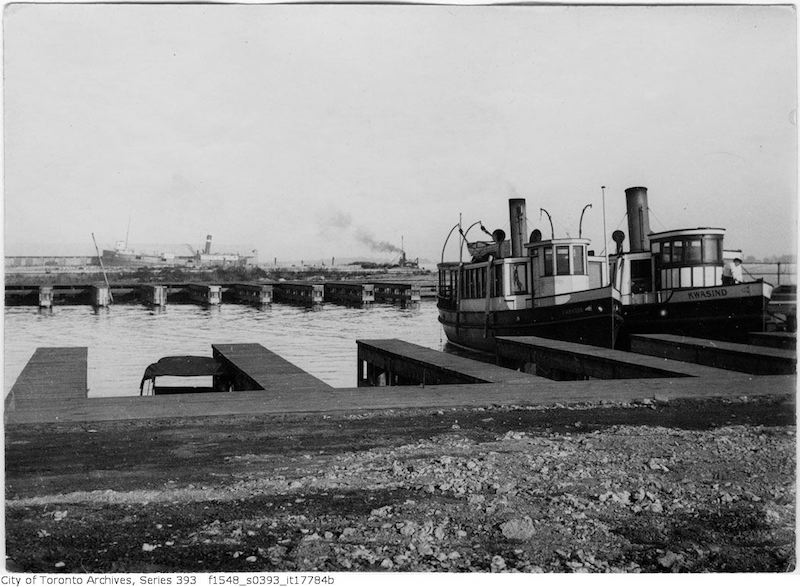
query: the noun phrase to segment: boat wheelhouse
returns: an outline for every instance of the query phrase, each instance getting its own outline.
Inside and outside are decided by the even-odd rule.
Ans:
[[[536,335],[611,347],[618,326],[619,296],[611,285],[602,286],[605,280],[604,261],[589,255],[589,240],[581,238],[553,238],[544,242],[538,230],[533,231],[527,244],[523,240],[527,231],[524,199],[510,199],[509,203],[511,218],[511,238],[508,242],[502,229],[492,232],[493,242],[467,244],[473,255],[472,262],[439,263],[439,319],[450,343],[474,349],[492,351],[495,336]],[[466,239],[462,232],[462,246]]]
[[[725,261],[724,229],[704,227],[655,232],[649,230],[647,188],[633,187],[626,190],[630,251],[622,252],[625,235],[617,230],[613,236],[618,248],[611,265],[613,285],[619,290],[623,307],[623,346],[630,333],[667,333],[706,338],[746,341],[750,332],[764,330],[767,317],[766,309],[772,292],[772,285],[761,280],[723,285],[723,273]]]

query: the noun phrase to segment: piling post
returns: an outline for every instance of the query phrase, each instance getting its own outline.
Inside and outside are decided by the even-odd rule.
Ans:
[[[91,288],[92,294],[92,305],[96,307],[105,307],[109,305],[111,297],[110,294],[110,287],[102,285],[98,286],[94,284]]]
[[[158,285],[146,284],[141,286],[142,296],[146,304],[153,306],[164,307],[167,303],[167,288],[163,285]]]
[[[51,308],[53,303],[53,290],[52,286],[40,286],[38,293],[38,304],[40,308]]]

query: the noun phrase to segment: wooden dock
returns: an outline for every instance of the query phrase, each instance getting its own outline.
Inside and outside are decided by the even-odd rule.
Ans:
[[[661,359],[645,358],[667,366],[671,375],[632,379],[556,381],[444,353],[397,340],[358,340],[359,387],[333,388],[258,344],[212,344],[214,356],[225,365],[236,393],[215,392],[169,395],[86,398],[87,348],[38,348],[6,399],[6,425],[21,424],[205,417],[209,416],[302,413],[351,412],[388,409],[571,404],[623,403],[644,400],[668,401],[672,399],[777,395],[795,401],[796,377],[792,375],[750,375],[737,372],[724,372],[695,365],[678,367]],[[558,341],[543,340],[556,347]]]
[[[358,387],[382,385],[434,385],[464,383],[516,383],[529,384],[541,378],[509,369],[438,351],[396,339],[381,339],[377,340],[356,340],[358,361],[357,382]]]
[[[42,347],[37,348],[12,387],[5,399],[5,412],[35,409],[87,399],[87,365],[88,351],[87,347]]]
[[[550,378],[563,380],[586,379],[636,379],[662,377],[699,377],[724,379],[735,375],[727,370],[669,359],[551,339],[531,336],[498,337],[496,351],[498,363],[512,368],[530,371],[537,367],[540,372],[546,372]]]
[[[771,347],[792,350],[796,349],[796,332],[754,332],[749,334],[749,343],[753,345]]]
[[[312,390],[323,390],[332,389],[329,385],[259,344],[253,343],[243,344],[212,344],[213,355],[224,367],[235,391],[250,390],[261,390],[300,393]]]
[[[216,305],[224,302],[258,305],[267,305],[275,302],[313,306],[327,302],[356,306],[368,305],[375,301],[406,304],[419,302],[422,296],[421,287],[418,283],[406,283],[398,282],[386,283],[362,281],[336,281],[316,283],[302,281],[207,284],[165,282],[161,283],[112,283],[109,288],[103,284],[56,284],[52,285],[18,284],[5,286],[5,302],[7,306],[36,306],[44,308],[66,305],[76,305],[107,306],[111,304],[141,304],[162,307],[170,303]]]
[[[796,374],[796,351],[792,350],[767,347],[665,334],[640,334],[631,336],[631,351],[643,354],[747,373],[762,375],[775,374]]]
[[[722,381],[699,378],[669,378],[558,382],[547,380],[537,381],[536,386],[513,384],[459,384],[432,386],[409,386],[337,388],[296,393],[267,393],[263,391],[104,398],[45,404],[7,411],[5,415],[7,425],[50,423],[169,419],[235,415],[269,415],[325,413],[357,413],[362,411],[415,408],[428,409],[497,406],[548,406],[558,405],[668,401],[681,398],[729,398],[763,396],[786,396],[791,402],[795,401],[796,378],[792,376],[761,376]]]

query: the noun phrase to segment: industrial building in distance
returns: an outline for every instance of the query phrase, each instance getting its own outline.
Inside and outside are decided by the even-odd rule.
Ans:
[[[66,268],[88,269],[100,266],[100,258],[104,267],[109,268],[142,267],[177,267],[194,268],[218,266],[226,267],[247,266],[255,266],[258,262],[257,251],[253,250],[246,254],[226,252],[211,252],[212,235],[207,235],[203,250],[193,250],[187,245],[188,252],[182,255],[173,251],[149,252],[138,252],[128,247],[127,241],[118,241],[114,249],[104,249],[99,259],[97,255],[79,255],[67,256],[45,255],[17,255],[5,256],[5,270],[9,271],[42,268],[51,268],[55,270]]]

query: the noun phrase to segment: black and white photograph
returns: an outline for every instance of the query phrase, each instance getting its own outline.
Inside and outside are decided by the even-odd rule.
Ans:
[[[450,585],[571,574],[763,574],[776,582],[795,575],[797,554],[796,309],[798,202],[798,45],[796,4],[344,3],[147,3],[18,2],[3,4],[3,444],[3,585],[316,586],[437,581]]]

